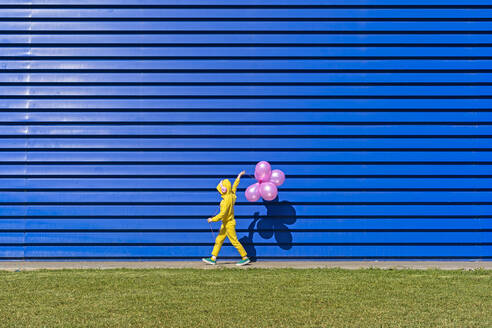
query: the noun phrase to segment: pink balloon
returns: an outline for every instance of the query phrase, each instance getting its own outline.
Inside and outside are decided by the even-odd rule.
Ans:
[[[276,170],[273,170],[270,178],[270,182],[273,182],[276,186],[280,186],[284,183],[285,179],[285,176],[284,172],[278,169],[274,169]]]
[[[278,191],[278,190],[275,184],[271,182],[265,182],[260,184],[260,191],[261,197],[265,200],[269,201],[273,200],[277,197]]]
[[[260,161],[262,162],[257,163],[255,170],[255,177],[260,183],[263,182],[269,181],[271,174],[271,166],[268,162],[264,161]]]
[[[245,195],[248,201],[253,202],[257,201],[261,197],[260,192],[260,184],[258,183],[256,183],[251,185],[246,189],[245,194]]]

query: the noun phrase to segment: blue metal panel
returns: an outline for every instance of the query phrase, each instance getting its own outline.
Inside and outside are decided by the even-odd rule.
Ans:
[[[458,162],[462,164],[492,161],[492,151],[486,151],[390,151],[315,151],[304,151],[296,153],[296,160],[292,161],[292,151],[280,151],[272,152],[268,150],[243,152],[239,151],[158,151],[142,153],[138,150],[84,152],[78,151],[41,151],[29,152],[26,157],[25,151],[2,151],[2,158],[7,165],[11,162],[27,161],[33,164],[43,162],[47,164],[79,162],[90,163],[99,162],[99,164],[106,162],[128,164],[134,161],[138,151],[139,163],[144,164],[166,164],[186,162],[191,161],[209,163],[216,163],[215,158],[227,157],[229,159],[220,163],[244,163],[253,164],[259,158],[268,158],[275,166],[280,162],[284,163],[297,162],[307,162],[315,164],[321,162],[325,163],[366,164],[377,163],[381,164],[391,162],[395,164],[401,163],[428,164],[434,163],[439,164],[454,163]],[[421,184],[428,185],[423,180]],[[288,184],[293,180],[289,179]],[[317,181],[316,186],[321,182]],[[310,181],[304,184],[309,185]]]
[[[154,191],[118,192],[87,191],[83,192],[44,192],[30,191],[26,196],[24,192],[4,192],[0,203],[16,203],[20,202],[41,203],[58,203],[62,202],[75,203],[107,203],[130,204],[134,203],[151,204],[178,204],[187,203],[212,204],[218,200],[216,191],[196,191],[182,190],[180,191],[168,191],[158,192]],[[303,203],[323,204],[342,203],[350,204],[355,203],[460,203],[479,203],[487,202],[491,199],[492,193],[483,191],[479,193],[475,192],[395,192],[382,192],[378,191],[368,192],[354,192],[314,191],[307,190],[305,191],[283,191],[283,196],[287,199],[296,199],[292,204]],[[238,194],[238,204],[247,204],[243,194]]]
[[[126,44],[138,43],[142,46],[169,45],[194,45],[198,44],[209,45],[241,45],[245,44],[266,45],[303,45],[310,46],[320,44],[344,45],[349,44],[364,44],[371,45],[382,44],[386,45],[399,44],[403,46],[410,44],[428,45],[433,44],[469,44],[473,46],[490,43],[490,37],[486,34],[469,35],[465,34],[434,34],[412,35],[399,34],[381,35],[364,34],[352,35],[340,35],[324,34],[316,35],[288,34],[284,35],[278,34],[215,34],[211,35],[197,34],[129,34],[80,34],[74,35],[46,34],[38,35],[33,31],[33,35],[17,34],[10,33],[2,36],[2,41],[7,43],[11,46],[28,43],[34,46],[42,46],[46,44],[56,44],[60,46],[85,43],[91,43],[95,46],[104,45],[112,45],[119,46]],[[491,18],[489,14],[486,18]]]
[[[275,231],[271,228],[254,230],[252,242],[258,244],[266,244],[274,246],[279,242],[298,244],[318,243],[323,244],[362,244],[373,243],[388,244],[411,243],[436,244],[451,243],[474,244],[481,243],[484,236],[488,239],[492,238],[492,232],[448,232],[444,231],[434,232],[352,232],[329,232],[323,231],[311,232],[293,231],[285,229],[276,229]],[[183,232],[179,231],[173,232],[54,232],[50,233],[40,232],[28,232],[24,241],[22,234],[2,233],[0,237],[7,238],[5,243],[14,244],[20,243],[35,244],[129,244],[147,244],[151,245],[162,244],[180,244],[184,243],[199,244],[211,244],[210,231],[203,229],[199,232]],[[285,234],[287,238],[278,241],[274,238],[274,234]],[[238,232],[238,239],[246,236],[248,232]]]
[[[295,223],[286,225],[282,230],[309,230],[313,232],[327,231],[340,232],[376,232],[376,231],[389,233],[397,231],[404,232],[437,232],[441,231],[454,232],[464,231],[473,232],[492,229],[492,218],[485,219],[467,218],[463,219],[451,218],[400,218],[396,217],[388,218],[381,217],[360,219],[354,218],[332,218],[328,217],[310,218],[305,218],[297,216]],[[148,232],[163,231],[182,232],[185,236],[187,230],[182,227],[192,227],[191,231],[204,231],[209,229],[208,224],[200,218],[163,218],[157,217],[136,219],[129,217],[122,216],[117,218],[107,217],[75,217],[71,218],[41,217],[31,217],[26,220],[25,227],[29,232],[51,231],[56,232],[88,232],[92,231],[107,232],[116,231],[139,232]],[[237,231],[244,232],[248,231],[251,221],[251,216],[238,216],[237,221]],[[9,229],[23,229],[23,219],[10,219],[9,225],[5,225],[4,221],[0,221],[2,230]],[[264,230],[269,230],[267,225]],[[259,219],[265,219],[261,215]]]
[[[301,7],[306,6],[363,6],[378,5],[395,6],[402,5],[401,0],[302,0],[251,0],[247,2],[223,0],[209,0],[205,1],[201,0],[106,0],[102,1],[94,0],[87,0],[82,3],[85,5],[92,5],[91,8],[103,5],[114,5],[114,7],[129,6],[134,6],[138,8],[145,6],[184,6],[229,6],[234,7],[238,6],[239,8],[247,6],[271,6],[292,5]],[[32,5],[41,5],[41,9],[48,5],[59,5],[55,8],[60,8],[60,1],[56,0],[2,0],[1,4]],[[416,6],[429,5],[463,5],[462,0],[413,0],[410,5]],[[478,5],[488,5],[488,0],[469,0],[466,4],[471,6]],[[66,0],[63,7],[70,5],[81,5],[81,0]]]
[[[415,216],[465,216],[469,217],[482,216],[489,216],[492,206],[488,205],[451,205],[447,204],[441,205],[415,205],[411,204],[399,205],[384,205],[374,204],[372,205],[295,205],[296,216],[396,216],[400,215]],[[151,215],[176,217],[181,216],[194,216],[207,217],[217,212],[218,208],[216,205],[184,205],[180,204],[168,205],[115,205],[101,204],[97,206],[93,204],[51,204],[27,205],[27,215],[54,216],[99,216],[104,215],[127,216],[147,216]],[[243,216],[247,215],[251,216],[257,212],[261,215],[267,215],[267,207],[260,205],[243,204],[236,206],[235,214]],[[11,216],[26,214],[26,205],[20,204],[18,205],[3,205],[1,215]]]
[[[186,190],[215,191],[214,186],[219,177],[209,178],[184,177],[172,178],[121,177],[111,178],[91,177],[81,177],[76,179],[59,177],[27,177],[8,178],[2,178],[3,185],[0,189],[4,191],[18,191],[27,189],[35,191],[45,190],[50,191],[62,189],[66,191],[97,191],[101,190],[116,191],[136,190],[143,191],[178,191]],[[282,191],[303,190],[308,191],[312,190],[323,191],[343,191],[347,190],[358,191],[384,191],[388,190],[401,191],[444,191],[448,190],[471,191],[486,189],[491,185],[492,179],[481,177],[471,178],[466,176],[445,178],[437,178],[431,177],[417,178],[411,175],[391,178],[387,176],[377,177],[350,178],[343,176],[328,178],[317,177],[314,186],[310,179],[290,177],[282,187]],[[243,178],[243,183],[238,190],[244,191],[246,186],[255,182],[249,178]]]
[[[490,57],[492,53],[492,46],[488,45],[472,46],[462,44],[450,45],[440,45],[436,46],[413,44],[399,46],[394,44],[383,45],[377,44],[369,47],[366,43],[348,46],[343,45],[324,46],[320,45],[298,46],[279,45],[275,46],[250,44],[206,46],[201,45],[193,46],[188,45],[180,46],[154,44],[150,45],[142,45],[138,43],[96,46],[89,45],[49,44],[28,46],[28,44],[4,44],[0,51],[0,57],[29,55],[36,56],[44,56],[56,58],[62,56],[79,57],[100,56],[109,57],[128,56],[137,55],[143,57],[222,57],[309,57],[401,57],[403,52],[406,56],[424,56],[436,59],[443,57]]]
[[[448,9],[438,9],[430,10],[426,8],[383,9],[375,8],[369,9],[317,8],[313,9],[295,8],[283,8],[277,9],[265,8],[257,9],[243,8],[239,11],[236,7],[231,9],[211,8],[200,9],[188,7],[190,8],[166,9],[159,8],[141,9],[137,10],[116,8],[110,11],[102,9],[98,10],[81,8],[67,9],[0,9],[0,16],[11,18],[15,17],[32,19],[41,18],[80,20],[87,18],[97,18],[103,20],[109,20],[113,18],[145,19],[152,18],[180,18],[191,19],[195,18],[208,19],[224,18],[231,20],[248,18],[255,20],[267,18],[274,19],[300,19],[305,18],[314,20],[324,18],[334,19],[339,18],[360,18],[366,20],[377,18],[416,18],[420,19],[431,18],[491,18],[492,10],[483,8],[463,9],[458,8]]]
[[[16,69],[16,74],[1,74],[3,81],[5,76],[12,78],[22,79],[27,78],[28,74],[18,74],[19,70],[25,70],[32,78],[36,78],[40,81],[50,81],[49,77],[61,76],[67,79],[59,82],[84,81],[80,78],[95,76],[94,82],[104,82],[100,80],[108,75],[108,81],[113,82],[115,77],[125,77],[124,81],[128,83],[140,76],[145,76],[145,80],[134,80],[140,82],[159,82],[152,74],[143,72],[159,72],[157,77],[165,77],[162,82],[179,75],[175,74],[163,75],[165,71],[189,70],[189,77],[207,76],[202,73],[197,73],[196,70],[205,70],[210,72],[228,70],[243,72],[239,77],[248,76],[260,78],[274,77],[283,75],[270,73],[277,71],[287,70],[286,77],[315,77],[320,76],[317,81],[330,81],[330,77],[334,74],[334,82],[349,82],[348,78],[367,78],[366,82],[388,81],[409,81],[422,82],[432,78],[442,77],[442,82],[451,82],[458,79],[488,77],[490,73],[484,73],[479,70],[490,70],[491,60],[467,60],[445,59],[441,60],[425,59],[416,60],[406,59],[381,60],[355,59],[348,60],[336,59],[327,60],[315,59],[291,59],[287,60],[265,59],[172,59],[149,59],[145,60],[135,59],[113,59],[97,60],[82,58],[77,60],[69,59],[47,59],[39,60],[30,57],[21,59],[0,59],[0,65],[5,72]],[[221,79],[230,78],[237,78],[236,74],[221,74],[216,72],[213,76],[221,77],[217,82],[230,82]],[[301,74],[306,71],[329,70],[330,74]],[[89,72],[92,74],[62,74],[68,70],[76,70],[80,72]],[[106,70],[115,71],[113,75],[96,74],[100,70]],[[469,70],[473,73],[462,74],[452,74],[458,70]],[[61,71],[57,76],[45,70]],[[376,70],[389,70],[389,73],[375,73]],[[129,72],[136,71],[134,75],[121,73],[122,70]],[[337,74],[336,71],[346,71],[351,74]],[[371,72],[372,74],[357,74],[358,71]],[[260,74],[265,70],[269,70],[269,74]],[[247,75],[252,70],[259,70],[257,72]],[[406,74],[397,74],[401,70]],[[345,75],[346,79],[338,81]],[[259,80],[251,79],[252,83]],[[298,70],[297,75],[291,75]],[[38,70],[44,70],[40,74]]]
[[[377,21],[352,21],[348,18],[344,21],[317,20],[297,21],[196,21],[191,20],[181,21],[148,21],[144,20],[132,21],[98,20],[97,24],[93,21],[62,20],[56,21],[52,20],[34,21],[28,22],[26,18],[24,21],[0,20],[0,27],[2,31],[16,32],[28,30],[34,34],[38,31],[78,31],[98,31],[102,33],[110,31],[157,31],[161,32],[178,31],[242,31],[246,32],[259,31],[321,31],[334,33],[350,31],[365,32],[386,31],[391,32],[396,31],[400,32],[427,31],[435,32],[452,31],[489,31],[492,24],[489,20],[479,21],[467,20],[465,25],[462,18],[455,21],[448,19],[444,20],[437,18],[433,20],[419,21],[418,19],[406,21],[394,20],[390,23]]]
[[[192,176],[199,172],[203,175],[216,176],[224,175],[232,176],[245,165],[240,164],[230,165],[213,164],[205,165],[105,165],[95,164],[73,165],[28,165],[26,174],[38,175],[42,174],[55,175],[74,175],[72,174],[103,176],[110,175],[135,175]],[[306,176],[306,178],[320,176],[369,175],[458,175],[492,175],[492,165],[421,165],[416,166],[412,165],[323,165],[319,164],[313,165],[289,165],[284,164],[275,166],[284,171],[289,172],[293,176]],[[0,175],[9,175],[22,174],[24,168],[13,165],[1,165],[0,170]]]
[[[492,136],[492,125],[441,125],[437,123],[431,126],[425,125],[377,125],[365,126],[343,125],[329,126],[322,124],[291,125],[287,124],[263,124],[252,129],[249,123],[237,124],[225,133],[215,125],[202,124],[190,125],[181,125],[177,124],[169,125],[127,125],[123,126],[105,125],[73,125],[67,126],[53,125],[31,126],[18,126],[0,125],[1,136],[35,137],[80,136],[95,136],[96,138],[109,135],[115,138],[120,137],[129,137],[136,138],[142,136],[168,137],[175,136],[234,136],[238,137],[277,136],[301,137],[305,136],[346,137],[357,136],[361,137],[368,136],[378,137],[383,136],[415,136],[417,130],[421,136],[451,136],[455,137],[466,136]],[[25,133],[29,129],[29,136]]]
[[[328,98],[332,97],[402,97],[406,98],[434,96],[443,97],[447,96],[456,97],[467,97],[471,96],[482,97],[487,96],[492,97],[492,86],[442,86],[437,90],[424,86],[342,86],[338,87],[328,86],[208,86],[116,86],[109,87],[105,86],[86,86],[82,88],[78,86],[52,86],[48,87],[36,86],[4,86],[0,91],[0,96],[22,96],[29,92],[29,97],[35,98],[39,96],[53,95],[58,98],[69,97],[88,97],[92,98],[101,97],[179,97],[205,97],[209,98],[218,97],[237,98],[288,97],[302,97],[311,98],[324,97]]]
[[[458,124],[460,122],[472,125],[484,124],[492,122],[492,112],[428,112],[424,111],[400,112],[305,112],[300,118],[298,113],[285,111],[275,112],[264,111],[260,112],[219,112],[215,111],[199,112],[141,112],[48,112],[21,113],[3,112],[0,116],[0,122],[16,122],[20,125],[29,123],[30,125],[39,124],[55,124],[59,125],[68,124],[73,125],[87,123],[93,124],[106,122],[115,125],[132,125],[137,123],[141,126],[145,124],[172,124],[189,122],[198,123],[211,122],[216,124],[221,123],[246,123],[259,122],[263,124],[272,123],[310,123],[343,125],[343,122],[352,123],[357,122],[364,125],[378,125],[378,122],[387,122],[397,124],[410,124],[416,122],[428,124],[442,122]]]
[[[214,189],[219,178],[232,178],[244,168],[252,175],[256,161],[267,160],[288,174],[277,203],[247,203],[243,191],[254,179],[246,176],[240,184],[236,209],[238,236],[250,254],[258,258],[385,259],[492,259],[492,88],[491,1],[416,0],[407,3],[394,0],[263,0],[239,1],[211,0],[64,0],[2,0],[0,10],[0,259],[136,259],[197,258],[208,255],[213,244],[206,218],[216,213],[220,198]],[[237,257],[232,245],[226,244],[220,256]]]
[[[297,84],[303,87],[317,85],[324,85],[328,86],[340,84],[361,86],[386,86],[387,90],[389,84],[400,85],[406,85],[409,91],[414,90],[422,90],[419,85],[428,86],[432,84],[452,84],[446,89],[456,88],[456,85],[466,86],[485,85],[490,82],[492,74],[483,73],[481,69],[469,69],[465,68],[453,70],[443,73],[429,73],[430,69],[415,73],[408,69],[399,71],[388,69],[381,69],[385,71],[393,71],[393,73],[377,73],[381,70],[375,69],[371,70],[361,69],[346,70],[322,69],[315,73],[304,73],[305,70],[293,68],[277,69],[267,73],[263,72],[253,73],[248,68],[226,73],[220,73],[229,69],[219,68],[215,70],[207,70],[211,73],[193,73],[193,68],[186,68],[177,73],[173,73],[173,69],[166,68],[153,70],[149,69],[142,69],[140,74],[138,69],[127,69],[128,65],[134,65],[129,62],[118,66],[125,66],[120,69],[130,73],[99,73],[107,71],[114,71],[115,67],[107,69],[76,69],[72,68],[59,72],[55,70],[33,69],[24,69],[19,73],[3,73],[0,77],[0,85],[18,85],[25,88],[16,90],[25,90],[27,86],[36,85],[35,89],[42,90],[37,86],[41,83],[52,86],[65,86],[66,91],[74,91],[78,87],[118,85],[122,87],[137,86],[143,89],[142,85],[152,86],[173,84],[190,85],[195,85],[195,89],[204,88],[207,84],[220,85],[239,85],[250,88],[259,85],[263,86],[272,84],[287,85]],[[80,72],[77,76],[66,71]],[[338,71],[345,71],[345,73],[338,73]],[[314,67],[313,71],[319,70]],[[365,73],[357,73],[361,71]]]
[[[252,137],[238,138],[228,138],[206,137],[191,139],[183,137],[171,138],[148,138],[124,139],[115,137],[105,138],[96,137],[90,138],[35,138],[29,139],[29,148],[33,150],[55,149],[71,150],[98,150],[103,151],[111,149],[160,151],[167,150],[232,150],[236,149],[261,150],[275,152],[280,150],[303,151],[307,149],[325,151],[349,149],[353,151],[358,150],[367,151],[391,149],[422,150],[426,149],[451,151],[455,149],[465,150],[491,150],[490,138],[467,138],[463,137],[449,138],[433,138],[429,137],[417,138],[413,137],[405,138],[388,137],[383,139],[367,138],[362,137],[358,138],[339,139],[314,137],[310,138],[256,138]],[[22,147],[23,140],[9,139],[0,139],[0,144],[7,149]],[[242,158],[234,158],[235,162]],[[293,149],[293,143],[297,146]]]
[[[0,97],[0,108],[22,109],[29,105],[32,110],[44,109],[76,110],[98,110],[102,109],[111,110],[128,110],[142,108],[150,110],[186,110],[251,110],[255,111],[279,109],[284,110],[310,110],[317,111],[324,110],[347,111],[374,110],[378,111],[385,110],[415,110],[420,111],[424,109],[431,110],[460,110],[469,111],[490,109],[492,100],[486,98],[478,97],[454,98],[450,97],[423,99],[409,96],[405,98],[395,98],[379,97],[375,99],[370,97],[365,97],[361,99],[352,97],[328,99],[319,99],[315,98],[305,99],[257,99],[245,98],[223,99],[211,99],[207,98],[197,99],[184,98],[172,99],[154,97],[150,98],[142,97],[123,99],[112,96],[93,98],[70,97],[28,96]]]

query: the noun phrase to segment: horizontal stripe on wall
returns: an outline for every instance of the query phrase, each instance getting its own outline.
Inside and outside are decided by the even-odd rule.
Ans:
[[[141,8],[148,6],[174,6],[181,5],[193,7],[196,6],[222,6],[226,5],[239,8],[251,6],[294,6],[298,7],[311,6],[360,6],[364,7],[377,5],[378,6],[402,6],[401,2],[397,0],[372,0],[369,5],[366,0],[307,0],[303,1],[295,0],[251,0],[246,4],[239,2],[232,3],[226,0],[207,0],[206,2],[199,0],[130,0],[126,1],[118,0],[106,0],[103,6],[100,2],[92,0],[88,0],[82,4],[77,0],[67,0],[62,6],[55,0],[5,0],[2,2],[10,8],[21,8],[24,6],[31,8],[33,4],[38,8],[52,7],[57,8],[76,7],[83,8],[87,7],[92,8],[110,8],[131,6]],[[455,6],[450,5],[450,1],[438,0],[415,0],[410,4],[403,7],[421,6],[428,7],[429,5],[451,7],[459,6],[457,2],[452,2]],[[472,0],[467,2],[467,6],[482,6],[487,4],[487,0]]]
[[[199,31],[216,32],[230,31],[237,33],[251,33],[255,31],[277,32],[282,31],[300,31],[304,32],[319,31],[330,33],[339,33],[390,32],[394,31],[403,32],[419,32],[426,31],[445,33],[449,31],[456,33],[455,31],[477,32],[490,31],[491,22],[487,20],[468,19],[464,25],[462,20],[448,20],[436,19],[423,22],[415,19],[403,21],[395,20],[390,22],[372,21],[317,21],[266,21],[260,20],[254,21],[197,21],[193,20],[179,21],[149,21],[144,20],[136,21],[98,20],[96,25],[93,21],[58,20],[26,21],[4,20],[0,19],[0,29],[11,32],[24,33],[28,30],[35,35],[40,31],[60,32],[64,33],[68,31],[76,33],[82,33],[86,31],[126,33],[133,31],[147,32],[152,31],[166,32],[177,31],[195,32]]]
[[[361,18],[369,20],[373,18],[400,18],[413,17],[423,19],[432,17],[445,18],[487,18],[492,17],[492,11],[484,8],[472,9],[416,9],[410,8],[400,9],[396,8],[388,9],[347,9],[331,8],[327,9],[321,8],[312,9],[294,8],[288,8],[274,9],[261,7],[253,9],[246,8],[236,9],[222,9],[218,8],[200,9],[186,7],[178,9],[140,8],[137,12],[133,9],[121,9],[117,8],[110,11],[102,9],[98,10],[80,8],[72,9],[57,8],[56,10],[39,8],[35,9],[0,9],[0,14],[5,20],[16,17],[22,17],[34,20],[38,18],[46,18],[76,20],[81,20],[85,18],[99,18],[109,20],[117,18],[136,18],[141,21],[150,18],[197,18],[201,19],[214,18],[225,18],[231,20],[235,18],[248,18],[260,20],[264,18],[291,18],[295,19],[306,18],[314,20],[318,18]]]
[[[293,256],[305,258],[307,253],[317,257],[355,257],[359,258],[372,257],[383,257],[396,258],[400,256],[414,258],[465,258],[472,258],[483,257],[490,260],[489,256],[492,246],[476,245],[471,246],[459,245],[417,246],[384,246],[380,245],[370,246],[349,246],[345,245],[335,246],[328,245],[302,246],[294,246],[287,250],[277,246],[258,245],[254,247],[259,258],[261,253],[265,257],[284,257]],[[24,256],[28,258],[46,257],[59,258],[82,257],[144,257],[162,257],[171,256],[184,258],[189,257],[197,258],[212,247],[212,244],[201,246],[118,246],[110,246],[106,245],[100,246],[26,246]],[[231,247],[224,247],[223,256],[236,256],[236,250]],[[401,254],[397,257],[391,254]]]
[[[427,111],[413,112],[350,112],[304,112],[301,117],[295,112],[278,111],[274,112],[218,112],[214,111],[200,112],[189,111],[185,112],[150,112],[146,111],[118,112],[73,112],[67,111],[53,112],[49,111],[24,113],[7,110],[0,113],[0,124],[19,125],[96,125],[136,125],[140,126],[147,125],[205,124],[224,125],[236,125],[244,123],[253,123],[257,126],[280,124],[290,125],[295,124],[300,125],[305,124],[322,125],[345,125],[349,124],[360,125],[444,125],[459,125],[463,124],[472,125],[492,125],[492,113],[488,112],[431,112]]]
[[[490,44],[490,34],[479,34],[471,36],[467,34],[430,34],[410,35],[404,34],[374,35],[359,34],[355,35],[291,34],[230,34],[146,34],[142,33],[136,34],[108,34],[95,35],[89,34],[66,35],[48,34],[37,35],[9,34],[5,35],[1,38],[11,46],[28,43],[34,46],[56,43],[59,47],[65,44],[77,44],[90,43],[96,45],[102,44],[107,46],[133,43],[139,43],[143,45],[166,44],[172,45],[177,44],[204,45],[219,44],[266,44],[271,45],[294,44],[310,46],[314,44],[414,44],[430,44],[434,45],[445,44]]]
[[[60,177],[14,178],[2,178],[1,191],[59,191],[63,190],[70,191],[125,191],[181,191],[185,190],[200,191],[215,191],[215,184],[218,178],[189,177],[171,178],[150,178],[133,176],[129,177],[106,178],[102,177],[81,177],[75,180],[71,178]],[[412,176],[408,177],[367,177],[355,178],[341,177],[323,178],[317,177],[314,184],[312,179],[294,178],[289,178],[281,188],[285,191],[401,191],[445,191],[449,190],[460,191],[471,191],[479,189],[484,191],[491,188],[492,179],[481,177],[474,178],[466,177],[458,177],[438,178],[432,177],[416,178]],[[245,178],[238,190],[243,191],[245,187],[254,182],[253,178]]]
[[[95,164],[77,165],[35,165],[29,164],[26,168],[16,165],[0,165],[0,175],[4,176],[13,175],[38,175],[42,174],[59,176],[68,175],[93,175],[97,176],[130,175],[145,176],[149,175],[176,176],[196,176],[198,171],[201,175],[221,177],[220,175],[233,176],[236,171],[244,165],[122,165],[99,165]],[[455,175],[461,176],[472,175],[492,175],[492,165],[420,165],[416,166],[408,165],[312,165],[284,165],[276,165],[280,170],[291,172],[292,176],[301,176],[314,179],[318,176],[338,176],[351,175],[355,176],[374,175]]]
[[[349,82],[340,78],[374,77],[373,83],[379,77],[381,82],[385,76],[387,80],[394,76],[405,81],[412,80],[424,82],[433,77],[442,77],[444,82],[451,82],[456,79],[462,79],[469,78],[470,82],[489,75],[485,74],[451,74],[458,70],[469,70],[474,73],[490,70],[491,60],[478,59],[474,60],[458,59],[441,60],[437,59],[370,59],[286,59],[196,59],[142,59],[137,56],[123,58],[119,60],[102,58],[98,60],[82,58],[77,59],[40,57],[14,58],[4,56],[0,58],[2,68],[1,81],[9,82],[24,81],[29,76],[33,79],[28,82],[57,82],[57,78],[66,83],[73,82],[83,82],[82,78],[94,77],[94,82],[104,82],[103,77],[108,76],[107,82],[117,83],[116,77],[121,77],[124,82],[138,81],[142,83],[163,82],[172,77],[187,76],[193,77],[208,76],[226,78],[228,74],[221,74],[217,72],[213,75],[202,73],[196,73],[196,69],[212,72],[224,70],[228,71],[243,71],[240,76],[245,79],[250,75],[250,82],[260,82],[261,72],[269,72],[264,76],[272,78],[283,75],[278,72],[275,76],[272,72],[288,70],[288,74],[284,74],[286,78],[295,73],[295,81],[299,78],[320,76],[319,81],[330,81],[329,77],[334,77],[333,82]],[[183,73],[179,75],[173,74],[162,75],[167,71],[173,72],[177,70],[188,70],[188,76]],[[312,74],[302,73],[306,70],[329,70],[329,74],[325,74],[321,71]],[[102,70],[115,72],[120,75],[101,74],[94,75]],[[52,70],[60,74],[47,73],[47,70]],[[145,80],[136,80],[140,76],[145,76]],[[377,70],[386,70],[387,74],[382,73]],[[7,74],[15,69],[16,74]],[[121,72],[134,72],[134,74],[125,74]],[[246,74],[252,70],[256,72],[253,74]],[[336,75],[340,71],[348,73]],[[84,75],[83,72],[90,72],[90,75]],[[155,72],[161,75],[154,75],[149,72]],[[221,81],[227,84],[234,81]],[[63,75],[67,70],[72,73]],[[364,74],[357,74],[360,69]],[[26,75],[19,72],[25,70]],[[396,73],[405,72],[401,76]],[[163,80],[156,80],[159,76]],[[411,74],[416,71],[421,73]]]
[[[233,86],[156,86],[139,87],[135,86],[120,86],[116,87],[96,86],[87,86],[81,91],[76,87],[56,86],[58,87],[36,86],[23,87],[19,86],[4,86],[0,91],[0,96],[12,96],[25,95],[28,91],[31,97],[50,95],[56,92],[58,98],[67,96],[72,97],[95,97],[102,96],[107,98],[114,97],[150,96],[163,97],[167,96],[174,97],[179,97],[183,96],[216,98],[225,97],[229,98],[238,97],[277,97],[281,98],[304,97],[334,97],[338,96],[351,97],[365,96],[370,98],[379,97],[416,97],[435,96],[444,97],[475,96],[479,98],[488,96],[492,97],[492,86],[443,86],[436,90],[428,87],[418,86],[339,86],[335,87],[329,86]]]
[[[81,203],[63,204],[56,203],[34,204],[20,203],[16,205],[7,204],[2,206],[0,216],[17,216],[22,215],[47,216],[72,216],[76,215],[89,216],[114,215],[119,216],[147,216],[151,215],[176,217],[183,216],[199,216],[205,219],[218,211],[218,206],[214,205],[192,204],[168,204],[164,205],[146,204],[119,205],[109,204],[85,204]],[[442,203],[436,204],[413,204],[409,203],[403,204],[375,204],[370,205],[353,204],[349,206],[341,204],[309,205],[295,205],[296,216],[396,216],[400,215],[413,216],[465,216],[469,217],[490,215],[491,205],[479,205],[471,203],[457,204]],[[267,208],[263,205],[241,203],[235,210],[236,215],[252,217],[257,212],[261,215],[267,215]]]
[[[262,138],[254,137],[232,138],[205,137],[187,138],[180,137],[168,138],[118,138],[114,136],[107,138],[96,137],[89,138],[68,138],[64,137],[58,138],[0,138],[0,148],[9,151],[15,150],[44,151],[66,151],[72,149],[82,151],[98,151],[119,150],[174,151],[178,150],[197,151],[213,150],[234,151],[238,150],[257,151],[285,151],[298,152],[318,150],[323,151],[382,151],[386,150],[397,151],[403,150],[414,151],[422,150],[435,151],[492,151],[490,138],[475,137],[471,138],[457,136],[453,138],[431,137],[417,138],[413,137],[403,138],[368,138],[364,137],[352,138],[343,138],[343,143],[337,138],[294,138],[290,137],[284,138]],[[296,143],[298,147],[292,147],[292,142]]]
[[[69,233],[100,231],[109,232],[173,232],[180,236],[184,236],[183,232],[189,231],[194,232],[209,232],[209,226],[203,218],[175,217],[140,217],[138,221],[133,217],[125,216],[113,217],[109,216],[89,217],[78,216],[68,217],[46,216],[32,216],[26,219],[22,217],[0,217],[0,231],[5,232],[9,231],[26,232],[71,232]],[[389,217],[343,218],[333,218],[328,216],[312,218],[308,218],[297,216],[295,222],[292,220],[284,222],[282,226],[276,227],[278,231],[305,232],[378,232],[382,233],[403,232],[428,233],[449,232],[457,233],[462,232],[489,232],[492,228],[492,216],[487,218],[453,218],[453,214],[445,217],[411,217],[402,218],[397,216]],[[236,228],[238,232],[261,231],[269,232],[273,230],[271,225],[267,224],[257,227],[250,227],[253,219],[262,220],[266,219],[266,223],[275,222],[264,215],[258,215],[253,217],[238,216]],[[218,223],[214,223],[215,231],[218,227]]]
[[[433,245],[448,244],[482,244],[492,237],[492,232],[448,232],[444,231],[432,232],[400,232],[396,231],[384,232],[328,232],[324,231],[308,232],[274,228],[271,224],[269,229],[251,229],[252,238],[248,242],[259,245],[270,245],[275,246],[277,242],[294,245],[315,243],[319,244],[352,244],[356,245],[367,244],[429,244]],[[2,244],[41,244],[45,245],[56,244],[82,244],[86,245],[103,244],[137,245],[142,244],[152,246],[189,243],[194,244],[211,244],[210,235],[210,230],[204,230],[197,232],[189,232],[184,239],[182,232],[124,232],[120,231],[114,232],[56,232],[0,233]],[[249,235],[247,230],[238,232],[238,238]]]
[[[420,126],[416,125],[378,125],[364,126],[342,125],[332,126],[311,124],[307,125],[275,125],[261,125],[251,128],[251,124],[246,123],[232,127],[226,127],[228,132],[221,131],[221,126],[204,124],[184,125],[175,124],[171,125],[142,125],[108,126],[101,125],[95,126],[76,125],[64,126],[55,125],[31,126],[26,125],[10,126],[4,126],[0,124],[0,133],[1,137],[13,136],[35,138],[52,136],[54,137],[72,135],[77,138],[85,136],[91,136],[98,138],[109,136],[113,138],[124,137],[166,137],[195,135],[212,136],[241,136],[248,137],[269,136],[273,137],[284,136],[296,137],[309,136],[317,137],[321,136],[332,137],[370,136],[377,137],[387,136],[390,138],[394,136],[451,136],[455,138],[462,136],[481,136],[486,137],[492,135],[492,125],[435,125],[431,126],[427,125]],[[81,133],[73,133],[80,129]]]
[[[67,110],[71,108],[100,111],[101,109],[108,110],[133,110],[140,108],[162,110],[199,110],[203,111],[216,110],[251,110],[255,111],[262,110],[319,110],[348,111],[373,110],[379,111],[391,109],[396,111],[409,110],[423,111],[422,109],[443,111],[458,110],[468,111],[477,110],[491,110],[491,98],[471,97],[453,99],[449,96],[440,98],[419,99],[411,96],[394,98],[386,97],[373,98],[369,96],[360,99],[354,98],[312,99],[283,99],[279,98],[275,99],[262,98],[258,99],[239,98],[229,99],[209,99],[204,96],[200,99],[178,98],[169,99],[156,97],[149,98],[141,97],[133,97],[126,99],[118,99],[113,96],[85,98],[81,97],[63,97],[59,98],[47,96],[30,97],[26,96],[18,96],[11,98],[5,96],[0,99],[0,108],[22,109],[29,105],[34,108]]]

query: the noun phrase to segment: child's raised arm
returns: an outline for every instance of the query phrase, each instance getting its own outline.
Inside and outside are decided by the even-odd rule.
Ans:
[[[245,174],[245,171],[241,171],[238,175],[232,187],[232,192],[236,194],[237,188],[240,182],[240,178]]]

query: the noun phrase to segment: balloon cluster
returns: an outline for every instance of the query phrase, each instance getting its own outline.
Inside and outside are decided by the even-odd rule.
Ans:
[[[262,161],[257,164],[255,170],[255,177],[258,182],[248,187],[245,192],[245,195],[249,202],[253,202],[257,201],[261,197],[265,200],[270,201],[276,198],[278,193],[277,187],[283,184],[285,180],[285,174],[280,170],[276,169],[272,171],[271,166],[267,161]]]

